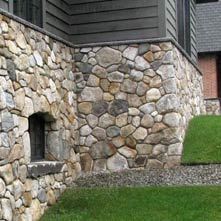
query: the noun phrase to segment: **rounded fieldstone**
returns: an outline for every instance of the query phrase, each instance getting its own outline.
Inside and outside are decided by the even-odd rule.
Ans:
[[[141,126],[142,126],[146,128],[150,128],[154,125],[154,121],[153,117],[149,114],[145,114],[142,119],[141,122]]]
[[[111,72],[113,73],[108,74],[108,80],[111,82],[121,82],[119,83],[123,82],[124,76],[124,74],[118,71],[114,71],[116,72]]]
[[[147,129],[145,128],[139,127],[141,128],[139,128],[133,133],[133,137],[137,140],[144,140],[147,136],[148,132],[147,134]]]
[[[181,115],[177,113],[169,113],[165,115],[163,119],[163,122],[169,126],[172,127],[178,127],[180,123],[181,117]]]
[[[106,128],[115,124],[115,117],[107,113],[103,115],[99,118],[99,127],[104,128]]]
[[[104,101],[99,101],[94,103],[93,102],[92,113],[92,114],[98,117],[102,115],[108,111],[108,107],[109,107],[108,103]]]
[[[159,90],[155,88],[152,89],[151,88],[148,92],[147,90],[146,97],[147,102],[157,101],[161,96],[161,94]]]
[[[138,56],[137,58],[136,56],[135,63],[135,68],[138,70],[143,71],[149,68],[150,68],[150,64],[146,61],[148,60],[146,60],[142,57]]]
[[[127,137],[134,132],[136,128],[134,126],[130,125],[129,125],[127,126],[126,126],[122,128],[121,129],[121,136],[123,137]]]
[[[123,57],[124,57],[130,60],[134,61],[134,60],[138,53],[138,48],[134,47],[129,47],[125,49],[123,53]]]
[[[120,133],[120,128],[116,126],[112,126],[108,128],[107,131],[106,130],[108,136],[111,137],[115,137],[119,135]]]
[[[124,146],[126,147],[123,147],[119,149],[118,148],[118,152],[122,155],[127,158],[135,158],[137,154],[137,151],[128,147]]]
[[[100,141],[92,145],[92,146],[90,150],[90,155],[91,155],[93,159],[100,159],[109,157],[115,154],[117,150],[116,149],[113,144],[106,141]]]
[[[114,116],[116,116],[123,113],[127,112],[128,110],[129,105],[127,101],[125,100],[116,100],[112,102],[109,109],[109,113],[113,115]]]
[[[121,86],[121,91],[129,93],[133,93],[132,94],[136,92],[137,84],[137,83],[129,79],[125,79],[127,80],[124,80]]]
[[[104,140],[106,137],[106,131],[102,128],[97,127],[92,131],[92,135],[94,136],[99,140]]]
[[[118,153],[117,152],[114,156],[110,157],[107,161],[107,168],[111,171],[116,171],[126,169],[128,168],[128,163],[126,159],[127,158],[125,158]]]
[[[135,70],[132,70],[130,74],[131,79],[135,81],[141,81],[143,78],[143,72]]]
[[[38,196],[37,196],[39,200],[41,203],[45,203],[47,200],[47,198],[45,189],[40,189],[38,192]]]
[[[107,67],[114,64],[119,64],[122,58],[121,52],[118,51],[109,47],[105,47],[98,51],[98,53],[96,55],[97,60],[99,65],[101,65],[103,67]]]

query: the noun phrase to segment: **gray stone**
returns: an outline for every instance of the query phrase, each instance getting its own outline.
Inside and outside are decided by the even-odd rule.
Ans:
[[[138,48],[132,47],[128,47],[128,48],[124,50],[123,54],[123,58],[124,57],[130,60],[134,61],[134,60],[138,53]]]
[[[157,88],[161,87],[162,81],[160,76],[156,76],[152,79],[151,79],[150,83],[150,87],[153,88]]]
[[[78,53],[74,55],[74,58],[75,62],[80,62],[83,58],[84,54],[82,53]]]
[[[12,166],[10,164],[6,164],[8,165],[0,166],[0,174],[1,178],[3,178],[4,182],[5,180],[6,185],[10,184],[13,180],[14,179],[12,170]]]
[[[146,92],[148,88],[148,85],[141,81],[140,83],[139,81],[136,92],[138,96],[142,96],[145,95]]]
[[[116,153],[114,156],[110,157],[107,161],[107,166],[108,170],[113,171],[123,170],[128,168],[128,164],[126,159],[122,156],[120,154]]]
[[[163,82],[163,86],[166,93],[170,94],[171,93],[175,93],[176,95],[177,91],[177,86],[175,78],[172,78],[168,79]]]
[[[172,127],[176,127],[180,126],[181,115],[177,113],[169,113],[165,115],[163,119],[163,122],[169,126]]]
[[[88,125],[83,126],[80,130],[80,135],[83,136],[89,136],[87,135],[91,134],[92,130]]]
[[[42,67],[43,65],[43,61],[41,56],[38,51],[34,51],[34,53],[33,54],[35,59],[38,66]]]
[[[168,146],[168,155],[181,155],[182,154],[183,146],[181,143],[176,143],[178,144],[173,144]]]
[[[10,162],[14,162],[13,161],[21,159],[23,156],[24,158],[24,150],[23,146],[19,144],[16,144],[12,147],[14,148],[11,148],[8,158],[9,163]]]
[[[107,76],[107,72],[105,68],[101,67],[98,65],[97,65],[93,67],[92,72],[93,73],[98,77],[101,78],[106,78]]]
[[[12,221],[12,215],[13,217],[12,210],[12,206],[9,199],[2,199],[1,201],[2,213],[2,217],[3,219],[8,221]]]
[[[161,96],[161,95],[160,91],[156,88],[151,88],[153,89],[148,90],[146,94],[146,101],[148,102],[157,101]]]
[[[100,160],[95,160],[94,162],[93,171],[97,172],[104,171],[107,169],[106,164],[107,160],[105,159],[98,159]]]
[[[108,80],[111,82],[121,82],[119,83],[123,82],[124,76],[124,74],[118,71],[114,71],[116,72],[109,73],[108,76]]]
[[[133,133],[133,137],[137,140],[144,140],[147,136],[148,132],[147,134],[147,129],[145,128],[140,127]]]
[[[92,132],[93,136],[95,136],[98,140],[102,140],[106,139],[106,131],[102,128],[96,127]]]
[[[128,125],[122,128],[121,129],[121,136],[125,138],[126,137],[127,137],[135,131],[137,129],[135,127],[131,125]]]
[[[145,128],[150,128],[154,125],[154,121],[153,117],[149,114],[145,114],[142,119],[141,122],[141,126],[143,126]]]
[[[116,116],[123,113],[128,112],[128,108],[129,106],[128,101],[124,100],[114,100],[110,105],[109,112],[111,115]]]
[[[82,63],[78,63],[76,64],[79,69],[79,71],[85,74],[90,74],[92,70],[93,66],[87,63],[80,62]]]
[[[99,66],[100,64],[103,67],[107,67],[111,65],[120,63],[120,62],[122,58],[122,56],[120,52],[116,50],[109,47],[105,47],[98,51],[98,52],[96,56]]]
[[[137,58],[136,56],[135,63],[135,68],[138,70],[143,71],[149,68],[150,68],[150,64],[142,57],[138,56]]]
[[[135,81],[141,81],[143,78],[143,72],[139,71],[133,69],[130,74],[131,79]]]
[[[11,113],[7,111],[5,111],[1,113],[2,124],[1,125],[2,131],[7,132],[13,128],[14,126],[14,122],[13,117]]]
[[[125,79],[122,84],[121,86],[121,90],[124,92],[130,93],[134,93],[136,92],[137,84],[137,83],[129,79]]]
[[[6,190],[6,186],[3,180],[0,178],[0,197],[3,198],[5,194]]]
[[[128,102],[130,107],[134,107],[137,108],[143,104],[142,99],[138,96],[135,94],[128,94]]]
[[[10,149],[9,148],[1,147],[0,148],[0,160],[4,160],[8,157]]]
[[[126,64],[123,64],[119,66],[118,71],[123,72],[121,73],[129,74],[131,69],[130,70],[130,66]]]
[[[95,87],[99,86],[100,80],[99,78],[92,74],[90,74],[88,80],[87,81],[87,85],[90,86]]]
[[[135,158],[137,154],[137,151],[128,147],[124,146],[126,147],[123,147],[119,149],[118,148],[118,152],[122,155],[127,158]]]
[[[150,44],[146,43],[142,44],[139,44],[138,53],[139,55],[143,55],[150,50]]]
[[[161,65],[162,65],[162,61],[157,61],[159,60],[153,62],[152,61],[151,66],[154,71],[158,70]]]
[[[6,109],[6,95],[2,87],[0,85],[0,110],[4,109],[5,107]]]
[[[107,135],[112,138],[118,136],[120,133],[120,128],[116,126],[112,126],[108,128],[107,129]]]
[[[157,70],[157,74],[161,76],[163,80],[165,80],[169,78],[175,77],[175,69],[173,65],[163,65]]]
[[[136,149],[139,155],[147,155],[151,154],[152,150],[152,145],[148,144],[138,144],[136,147]]]
[[[115,124],[115,117],[107,113],[103,115],[102,115],[99,120],[99,127],[106,128]]]
[[[9,76],[12,81],[15,81],[16,79],[15,65],[13,61],[9,59],[7,59],[7,69]]]
[[[102,100],[103,96],[103,91],[98,87],[85,87],[83,91],[81,92],[80,96],[79,100],[80,98],[80,101],[90,101],[95,102],[101,100]]]
[[[149,159],[147,164],[146,167],[148,169],[162,169],[163,167],[163,163],[156,159]]]
[[[161,113],[165,113],[174,111],[178,110],[180,104],[178,99],[177,96],[178,95],[171,94],[163,96],[156,104],[157,110],[161,115]]]
[[[106,141],[100,141],[92,145],[91,149],[90,150],[90,155],[91,155],[93,159],[100,159],[109,157],[115,154],[117,150],[116,149],[112,144]]]
[[[98,117],[99,117],[107,112],[109,107],[108,103],[104,101],[97,101],[99,102],[95,102],[93,105],[92,110],[92,114]]]
[[[93,165],[93,160],[89,154],[88,153],[84,153],[83,155],[82,153],[80,159],[82,171],[87,172],[92,171]]]
[[[93,128],[97,126],[98,124],[98,117],[94,116],[96,115],[89,114],[86,118],[89,125],[89,126]]]
[[[9,135],[8,133],[2,133],[1,131],[0,136],[0,146],[2,147],[9,148],[10,146],[10,142],[11,144],[10,140]]]
[[[150,114],[156,110],[156,106],[155,103],[148,103],[144,105],[139,108],[140,110],[141,111],[146,114]]]
[[[23,165],[19,167],[18,170],[19,179],[20,179],[22,183],[25,183],[27,176],[27,169],[26,165]]]
[[[24,190],[23,184],[18,180],[16,180],[15,182],[14,180],[13,187],[13,194],[15,198],[15,200],[18,200],[21,196],[23,194]]]
[[[97,142],[97,140],[94,136],[90,135],[86,138],[85,144],[87,147],[91,147],[93,144]]]
[[[39,200],[41,203],[45,203],[47,200],[46,193],[45,189],[40,189],[38,192],[38,196],[37,196]]]
[[[9,109],[13,109],[15,106],[12,94],[8,93],[5,93],[6,103],[6,104]]]

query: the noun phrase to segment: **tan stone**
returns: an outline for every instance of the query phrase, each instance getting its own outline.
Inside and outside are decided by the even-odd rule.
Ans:
[[[128,115],[127,113],[125,113],[118,115],[116,118],[116,125],[120,127],[126,126],[127,125]]]
[[[24,155],[24,150],[23,146],[19,144],[15,144],[13,148],[11,150],[8,157],[9,162],[12,162],[18,159],[21,159]]]
[[[135,158],[137,154],[137,151],[128,147],[124,146],[126,147],[123,147],[119,149],[118,150],[119,153],[127,158]]]
[[[19,53],[19,49],[13,41],[6,41],[6,45],[8,46],[9,50],[10,51],[15,54],[18,54]]]
[[[122,84],[118,83],[112,82],[114,83],[111,83],[109,87],[109,91],[111,94],[115,94],[119,92],[120,91],[120,87],[121,85]]]
[[[114,100],[114,96],[112,94],[108,93],[104,93],[103,96],[103,100],[106,101],[113,101]]]
[[[13,180],[14,179],[13,175],[12,166],[9,164],[8,164],[4,166],[0,166],[0,178],[1,176],[4,180],[6,184],[10,184]]]
[[[121,129],[121,136],[123,137],[127,137],[134,132],[136,128],[134,126],[130,125],[126,126]]]
[[[145,128],[140,127],[133,133],[133,137],[137,140],[141,140],[145,139],[148,133],[147,134],[147,129]]]
[[[147,155],[151,154],[152,150],[152,145],[148,144],[138,144],[136,147],[136,149],[139,155]]]
[[[21,88],[19,89],[15,92],[15,96],[14,98],[16,109],[21,110],[24,108],[25,102],[25,94],[24,89]]]
[[[155,123],[152,128],[152,133],[157,133],[161,131],[166,128],[168,127],[164,124],[162,123]]]
[[[150,169],[148,168],[153,169],[159,169],[163,168],[164,164],[163,166],[163,163],[156,159],[149,159],[147,164],[146,167],[146,168]]]
[[[27,44],[26,40],[22,32],[20,32],[22,31],[18,32],[16,38],[16,42],[21,49],[25,49]]]
[[[30,207],[32,202],[32,196],[31,192],[24,192],[23,195],[23,201],[25,206]]]
[[[78,106],[78,111],[81,113],[86,114],[90,114],[92,109],[92,103],[90,102],[82,102],[84,103],[80,103]]]
[[[149,62],[153,62],[154,60],[154,56],[152,52],[150,51],[144,54],[144,58]]]
[[[113,142],[114,146],[118,148],[124,145],[125,143],[125,139],[120,136],[116,137],[115,136],[112,140],[112,144]]]
[[[135,138],[131,136],[130,136],[126,138],[126,145],[131,148],[135,149],[136,147],[136,145],[137,143]]]
[[[33,221],[37,221],[41,216],[41,205],[38,199],[34,199],[34,201],[33,199],[30,207]]]

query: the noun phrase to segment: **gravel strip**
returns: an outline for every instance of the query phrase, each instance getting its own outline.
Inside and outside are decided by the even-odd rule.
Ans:
[[[126,186],[135,186],[168,185],[221,185],[221,164],[209,164],[211,165],[188,166],[181,166],[177,168],[173,169],[135,170],[126,170],[118,172],[109,172],[97,173],[83,174],[75,181],[74,185],[81,187],[103,187]]]

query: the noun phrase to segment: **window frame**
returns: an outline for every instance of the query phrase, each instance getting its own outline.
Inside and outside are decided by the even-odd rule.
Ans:
[[[178,29],[178,42],[189,55],[191,54],[191,37],[190,16],[191,18],[190,9],[190,1],[192,0],[178,0],[177,3],[177,11]]]
[[[31,162],[40,161],[45,159],[45,149],[46,145],[45,132],[45,121],[43,117],[41,115],[37,114],[33,114],[33,115],[29,117],[29,131],[30,139],[31,157]],[[40,131],[35,131],[38,130]]]

